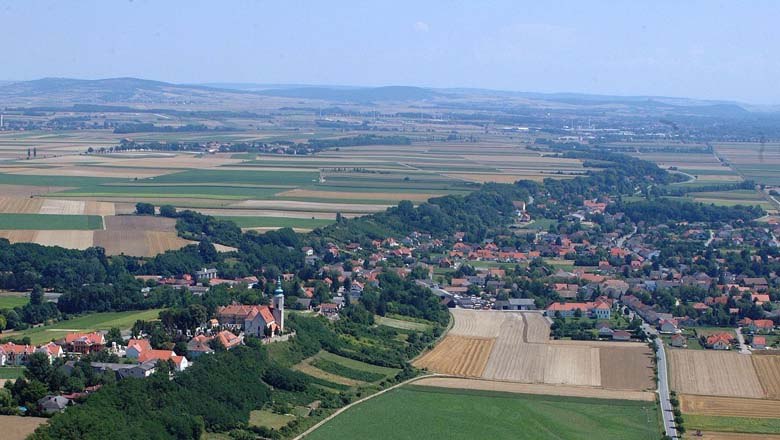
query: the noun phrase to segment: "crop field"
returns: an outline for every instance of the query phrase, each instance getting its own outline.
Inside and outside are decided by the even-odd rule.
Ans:
[[[29,302],[29,296],[23,293],[15,292],[0,292],[0,309],[12,308],[17,307],[21,307]]]
[[[480,438],[526,440],[545,440],[562,439],[577,440],[597,438],[603,440],[649,440],[658,438],[657,411],[655,403],[617,400],[586,399],[582,398],[515,394],[476,390],[451,389],[417,386],[404,386],[367,401],[348,410],[308,435],[306,439],[321,440],[352,438],[366,438],[386,440],[423,438],[428,439],[473,439]]]
[[[471,377],[507,382],[591,387],[599,389],[643,391],[654,387],[650,351],[646,346],[634,343],[567,341],[549,341],[549,322],[538,312],[508,312],[453,309],[454,325],[444,340],[433,349],[415,362],[416,366],[440,373]]]
[[[0,415],[0,432],[3,432],[3,440],[23,440],[33,433],[38,426],[47,422],[48,418],[34,417],[13,416],[7,415]]]
[[[762,184],[773,185],[780,185],[780,175],[777,171],[780,166],[780,144],[776,143],[767,143],[763,145],[758,143],[720,143],[715,145],[716,152],[734,168],[739,173],[746,179],[750,179]]]
[[[496,339],[490,338],[469,337],[453,335],[448,335],[439,343],[435,349],[429,352],[416,361],[415,365],[420,368],[427,368],[440,373],[469,377],[481,377]]]
[[[684,415],[685,427],[689,430],[696,430],[722,432],[744,433],[767,434],[780,434],[780,418],[731,417],[725,416],[690,415]]]
[[[404,317],[395,318],[384,316],[376,316],[375,319],[378,325],[382,325],[390,327],[404,330],[425,331],[431,328],[431,324],[423,321],[421,322],[411,320]]]
[[[175,250],[192,243],[177,236],[175,229],[175,220],[166,218],[146,216],[114,216],[105,218],[106,230],[94,231],[94,245],[103,247],[108,255],[154,256],[167,250]]]
[[[704,396],[682,394],[680,397],[680,409],[685,414],[716,416],[747,417],[758,418],[776,418],[780,417],[780,401],[776,400],[737,398],[726,397]]]
[[[758,376],[751,360],[752,357],[730,352],[695,350],[670,350],[669,355],[671,388],[679,393],[730,397],[763,398],[765,394]]]
[[[39,132],[0,134],[0,157],[7,159],[0,163],[0,214],[57,214],[110,216],[130,213],[138,201],[211,213],[237,222],[240,227],[262,231],[287,227],[305,231],[324,226],[339,213],[348,217],[382,211],[404,199],[419,204],[431,198],[448,194],[465,195],[479,187],[480,182],[512,182],[519,179],[570,178],[585,171],[580,160],[555,157],[527,149],[522,142],[487,136],[478,143],[421,141],[417,136],[413,145],[376,145],[325,150],[313,155],[290,155],[229,153],[199,154],[188,152],[124,152],[108,154],[85,154],[86,148],[117,144],[121,136],[106,130]],[[83,247],[90,244],[105,245],[114,253],[147,255],[186,244],[169,238],[150,235],[120,237],[121,244],[108,245],[99,231],[92,240],[82,237],[58,241],[65,245]],[[283,132],[252,132],[211,133],[136,133],[132,138],[139,141],[237,140],[289,139],[289,133]],[[75,230],[84,228],[57,226],[45,227],[25,222],[31,230]],[[37,240],[36,236],[5,233],[18,241]],[[25,160],[26,150],[34,146],[39,150],[36,157]],[[320,131],[302,136],[298,141],[324,136]],[[14,226],[0,226],[0,230],[12,231],[20,226]]]
[[[780,356],[774,355],[768,355],[766,356],[751,356],[758,377],[767,398],[780,400]],[[780,407],[777,413],[780,414]]]
[[[104,225],[100,216],[45,214],[16,214],[6,213],[0,215],[0,230],[88,230],[101,229]]]
[[[701,437],[695,437],[700,440],[780,440],[780,435],[757,434],[735,433],[713,432],[702,431]]]
[[[733,190],[729,191],[707,192],[700,192],[692,193],[688,196],[698,202],[723,206],[746,205],[757,205],[766,210],[774,209],[773,204],[760,192],[753,190]]]
[[[321,352],[296,364],[293,368],[310,376],[332,383],[350,387],[357,386],[371,382],[376,382],[395,375],[399,370],[391,368],[376,366],[340,356],[325,351]]]
[[[137,320],[156,320],[161,309],[149,309],[151,310],[118,312],[95,313],[66,320],[60,321],[52,325],[31,328],[24,331],[4,332],[4,336],[11,336],[17,338],[29,336],[32,344],[39,345],[60,338],[71,332],[86,332],[100,330],[108,330],[113,327],[125,330],[130,329]]]

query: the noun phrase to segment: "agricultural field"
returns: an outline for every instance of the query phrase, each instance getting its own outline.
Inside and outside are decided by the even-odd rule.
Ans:
[[[449,194],[468,194],[484,182],[511,182],[521,179],[570,178],[585,171],[579,160],[558,158],[527,149],[521,141],[507,142],[504,137],[487,136],[477,144],[418,140],[412,145],[378,145],[332,149],[305,156],[289,155],[230,153],[205,154],[185,152],[126,152],[107,154],[85,154],[87,148],[118,144],[122,136],[108,131],[91,130],[82,132],[35,132],[0,134],[0,190],[0,214],[56,214],[108,216],[131,213],[134,203],[170,204],[180,209],[192,209],[235,221],[242,228],[263,231],[285,227],[306,231],[329,224],[339,212],[347,217],[381,211],[403,200],[421,203],[431,198]],[[135,141],[220,141],[290,140],[288,132],[252,132],[208,133],[133,133]],[[143,244],[136,247],[113,246],[112,253],[147,255],[179,246],[184,243],[145,235]],[[10,218],[7,228],[0,218],[0,235],[16,241],[44,241],[35,235],[11,234],[23,224]],[[97,234],[91,243],[85,236],[51,242],[80,248],[103,243],[103,234]],[[39,227],[31,222],[26,228],[34,231],[64,229],[65,225],[45,227],[56,220],[49,218]],[[331,131],[318,130],[294,141],[337,136]],[[37,147],[37,155],[29,159],[24,158],[29,147]],[[85,228],[67,227],[69,231]]]
[[[0,309],[20,307],[23,306],[29,302],[29,297],[27,294],[18,292],[8,292],[0,291]]]
[[[762,184],[771,185],[780,185],[780,175],[777,171],[780,167],[780,144],[774,143],[767,143],[763,144],[757,143],[719,143],[714,145],[716,153],[725,160],[736,171],[746,179],[750,179]]]
[[[736,353],[708,350],[669,350],[670,385],[677,393],[711,396],[736,397],[758,399],[777,399],[780,394],[780,380],[778,374],[780,370],[780,356],[747,356]]]
[[[94,313],[58,322],[52,325],[36,327],[21,331],[3,332],[4,336],[17,338],[30,337],[31,344],[38,345],[60,338],[71,332],[85,332],[101,330],[108,330],[114,326],[122,330],[129,330],[137,320],[157,320],[160,309],[152,309],[140,311],[114,312]]]
[[[0,415],[0,432],[3,432],[3,440],[23,440],[33,433],[38,426],[47,422],[48,419],[37,417],[28,417],[4,415]]]
[[[409,317],[398,315],[397,317],[381,316],[375,316],[375,320],[378,325],[383,325],[385,326],[403,330],[424,331],[428,330],[433,326],[430,322],[420,319],[414,319]]]
[[[644,391],[654,388],[650,351],[644,344],[630,343],[570,341],[549,341],[549,322],[538,312],[504,312],[455,309],[453,313],[455,321],[453,327],[444,339],[431,351],[425,354],[415,362],[415,366],[439,373],[507,382],[589,387],[595,390],[613,390]]]
[[[324,382],[318,383],[327,388],[333,388],[331,384],[340,385],[344,387],[354,387],[377,382],[396,374],[400,370],[368,364],[324,351],[301,361],[292,368]],[[336,391],[344,389],[340,387]]]
[[[387,440],[420,438],[433,439],[471,439],[480,438],[526,440],[568,439],[572,440],[597,438],[604,440],[632,439],[637,440],[658,438],[658,417],[655,403],[643,402],[516,394],[477,390],[450,389],[408,385],[391,391],[351,408],[308,435],[306,439],[321,440],[352,438],[366,438]]]

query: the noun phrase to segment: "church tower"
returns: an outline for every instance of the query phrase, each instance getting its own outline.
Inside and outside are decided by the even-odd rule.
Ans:
[[[274,317],[278,324],[280,329],[280,333],[284,331],[284,292],[282,286],[281,277],[279,277],[277,281],[277,287],[274,292],[273,302],[272,302],[274,309]]]

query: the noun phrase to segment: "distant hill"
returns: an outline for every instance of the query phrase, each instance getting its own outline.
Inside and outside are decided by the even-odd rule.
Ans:
[[[92,80],[61,78],[44,78],[38,80],[14,82],[0,82],[0,102],[7,107],[94,105],[115,105],[139,108],[191,108],[250,109],[260,107],[266,97],[285,98],[292,100],[291,105],[306,100],[325,101],[339,105],[357,104],[404,103],[413,104],[424,100],[431,108],[496,111],[526,109],[558,110],[591,114],[618,113],[623,114],[700,116],[722,118],[737,118],[757,112],[777,112],[779,108],[751,106],[733,102],[652,96],[615,96],[572,93],[539,93],[461,88],[439,89],[405,86],[363,87],[341,86],[316,86],[280,84],[226,83],[198,84],[178,84],[134,78],[115,78]]]
[[[263,95],[293,98],[364,103],[382,101],[411,101],[428,100],[443,96],[443,93],[430,89],[417,87],[399,86],[388,86],[384,87],[364,88],[305,87],[291,88],[280,88],[263,90],[256,92]]]

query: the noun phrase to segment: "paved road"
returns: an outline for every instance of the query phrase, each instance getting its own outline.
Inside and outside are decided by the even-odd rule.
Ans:
[[[667,367],[667,360],[663,341],[655,328],[652,327],[645,322],[642,327],[647,334],[656,336],[656,350],[658,373],[658,392],[662,412],[665,434],[672,438],[677,438],[677,432],[675,427],[673,411],[670,399],[670,394]]]
[[[737,327],[735,330],[739,348],[739,353],[741,354],[745,354],[749,355],[753,353],[748,349],[743,336],[741,332],[741,328]]]

